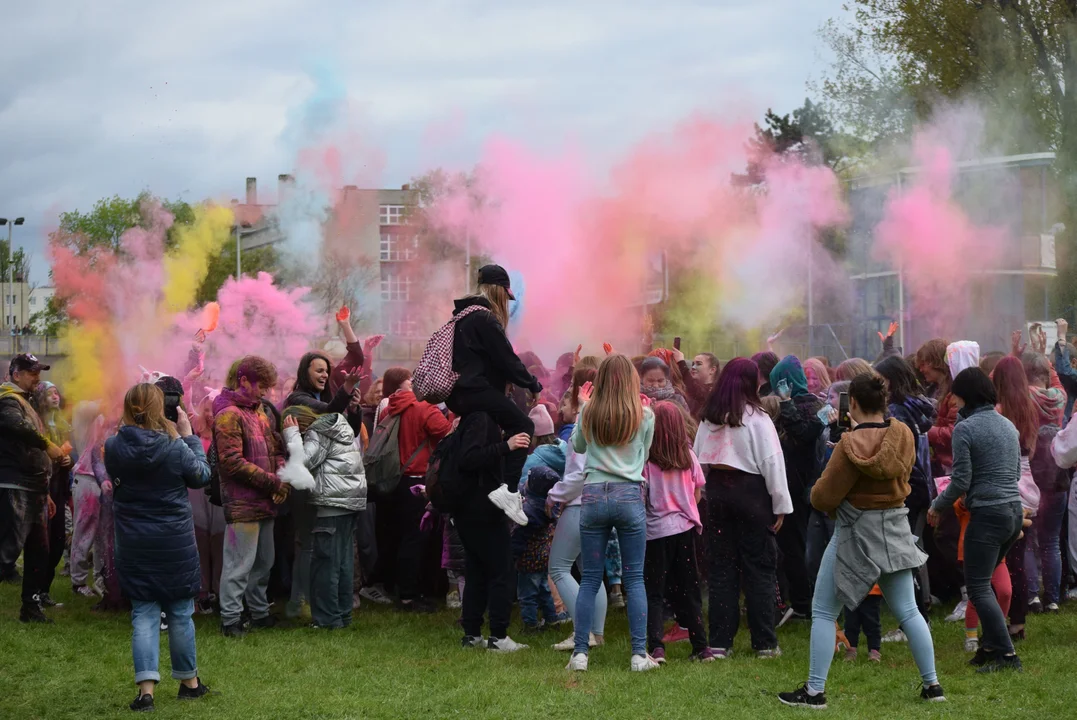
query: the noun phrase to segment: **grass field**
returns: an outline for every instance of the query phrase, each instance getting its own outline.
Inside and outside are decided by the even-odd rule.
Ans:
[[[176,701],[177,682],[170,678],[166,638],[162,636],[161,682],[157,695],[157,715],[178,718],[546,718],[559,720],[573,718],[709,718],[721,720],[815,716],[812,711],[782,707],[774,697],[778,691],[791,690],[804,681],[807,671],[808,625],[799,624],[779,630],[784,657],[768,662],[750,655],[745,628],[739,635],[733,658],[707,665],[689,664],[687,643],[669,648],[670,663],[658,671],[639,675],[628,671],[629,646],[624,611],[611,611],[607,646],[593,651],[589,673],[572,676],[563,669],[569,657],[548,647],[566,634],[559,631],[525,639],[514,622],[513,635],[532,644],[532,649],[509,657],[460,648],[453,614],[414,617],[364,605],[351,629],[329,633],[299,627],[264,631],[236,642],[219,636],[215,617],[197,617],[199,667],[204,680],[223,695],[188,704]],[[949,700],[945,705],[920,703],[918,675],[906,646],[885,644],[883,664],[835,662],[829,679],[827,716],[837,718],[1077,718],[1077,608],[1072,605],[1059,616],[1030,616],[1029,639],[1018,648],[1026,667],[1024,674],[979,676],[966,666],[961,626],[936,620],[933,627],[940,676]],[[134,696],[128,615],[98,615],[89,611],[92,600],[73,598],[65,578],[56,578],[54,597],[65,605],[52,610],[53,626],[29,626],[18,623],[18,587],[0,585],[0,718],[99,718],[132,716],[125,706]],[[885,630],[894,622],[884,617]]]

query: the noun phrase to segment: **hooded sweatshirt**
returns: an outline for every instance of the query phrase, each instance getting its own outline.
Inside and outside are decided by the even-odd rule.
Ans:
[[[418,401],[413,392],[400,390],[388,397],[384,415],[378,418],[381,423],[388,417],[400,416],[400,424],[398,433],[399,449],[403,475],[410,477],[421,477],[425,476],[432,451],[440,441],[452,431],[452,424],[437,407],[426,402]]]
[[[545,514],[545,503],[550,490],[560,479],[560,474],[549,466],[537,465],[531,469],[519,488],[523,503],[523,510],[528,519],[528,525],[514,528],[512,534],[512,548],[517,571],[524,573],[546,573],[548,568],[549,554],[555,528],[556,518]]]
[[[541,386],[537,380],[526,368],[514,350],[506,335],[505,330],[492,312],[476,311],[461,319],[454,328],[452,370],[460,375],[452,392],[481,390],[492,388],[502,394],[509,383],[536,393],[541,392]],[[490,308],[489,302],[483,297],[466,297],[455,301],[455,315],[474,305]]]
[[[236,391],[224,389],[214,403],[215,416],[214,436],[217,453],[223,506],[227,522],[255,522],[276,517],[277,507],[271,498],[280,490],[281,483],[275,474],[284,461],[283,442],[260,400],[253,400]]]
[[[342,414],[331,413],[314,420],[304,434],[303,446],[307,467],[314,476],[315,483],[310,502],[319,508],[319,515],[334,514],[323,510],[338,510],[346,512],[359,512],[367,507],[367,487],[361,453],[351,426]]]
[[[886,423],[861,424],[843,435],[834,450],[829,463],[811,491],[811,505],[821,512],[832,513],[846,500],[857,510],[879,510],[903,507],[910,492],[909,479],[916,457],[914,436],[907,426],[899,420],[892,418]]]
[[[780,415],[776,424],[781,441],[788,482],[788,490],[796,506],[807,501],[807,494],[816,480],[822,467],[828,435],[824,435],[825,426],[817,415],[823,403],[809,391],[806,376],[799,360],[791,354],[779,362],[770,374],[770,382],[776,393],[780,381],[785,380],[791,392],[791,399],[780,402]]]
[[[36,493],[47,493],[52,472],[52,459],[62,456],[61,449],[48,439],[45,426],[29,401],[28,394],[12,382],[0,384],[0,444],[0,488],[24,490]]]

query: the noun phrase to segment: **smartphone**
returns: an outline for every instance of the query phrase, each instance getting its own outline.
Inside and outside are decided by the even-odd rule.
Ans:
[[[178,422],[178,411],[181,401],[181,395],[177,393],[164,393],[164,416],[169,420],[173,422]]]
[[[847,429],[851,427],[851,419],[849,413],[849,395],[845,392],[839,393],[839,401],[838,414],[839,412],[838,423],[839,427],[845,428]]]
[[[774,390],[779,398],[786,398],[789,394],[789,386],[787,381],[783,377],[778,383]]]
[[[673,343],[673,348],[677,350],[681,350],[681,336],[680,338],[679,336],[674,338]]]

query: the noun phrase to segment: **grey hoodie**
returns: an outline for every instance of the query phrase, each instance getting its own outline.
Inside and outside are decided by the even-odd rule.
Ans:
[[[351,428],[345,417],[337,412],[321,416],[311,424],[304,435],[304,452],[306,456],[306,465],[314,477],[315,485],[311,493],[311,504],[321,507],[356,512],[365,510],[367,501],[367,487],[361,452]]]

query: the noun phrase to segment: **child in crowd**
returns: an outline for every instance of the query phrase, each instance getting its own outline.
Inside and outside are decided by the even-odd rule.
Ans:
[[[696,538],[703,529],[698,507],[705,481],[701,467],[689,444],[683,415],[673,403],[662,401],[654,405],[655,427],[653,441],[643,475],[648,487],[644,580],[648,603],[648,648],[655,661],[661,664],[666,660],[662,634],[665,602],[669,600],[679,625],[687,629],[692,646],[692,659],[709,663],[716,659],[709,647],[702,617],[702,600],[696,551]]]
[[[845,657],[845,661],[855,661],[858,656],[859,635],[862,629],[868,644],[869,654],[869,660],[873,662],[881,662],[881,645],[882,639],[881,616],[881,608],[882,592],[877,583],[857,608],[845,610],[845,626],[844,631],[848,646]]]
[[[540,465],[532,468],[520,487],[524,511],[528,519],[528,525],[514,529],[512,540],[512,549],[517,572],[517,590],[521,616],[526,632],[537,632],[552,626],[558,626],[568,621],[568,613],[557,613],[547,580],[550,549],[555,529],[556,514],[552,517],[546,513],[545,504],[549,491],[560,479],[560,474],[552,468]],[[540,608],[544,617],[541,621],[537,615]]]

